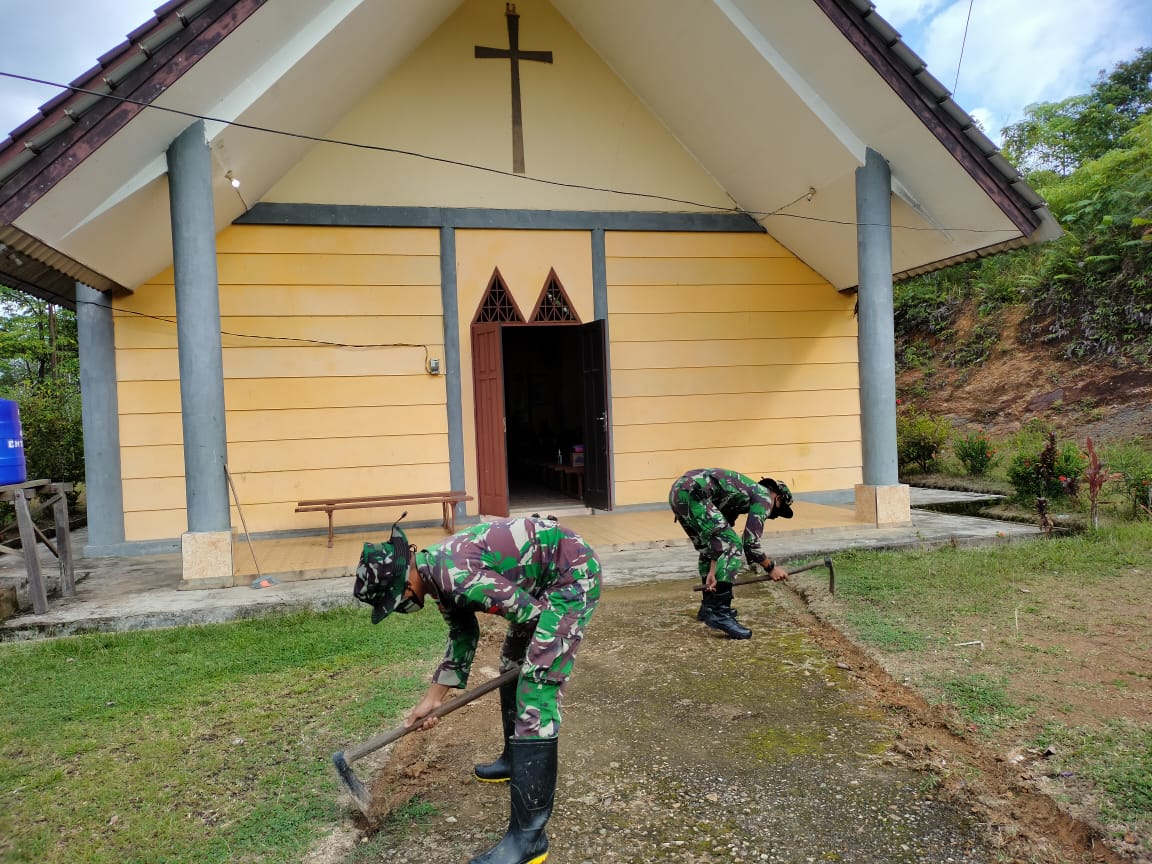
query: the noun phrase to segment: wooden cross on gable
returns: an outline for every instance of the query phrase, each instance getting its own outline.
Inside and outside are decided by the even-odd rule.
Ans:
[[[480,46],[475,46],[475,59],[509,59],[511,63],[513,154],[513,172],[520,174],[525,173],[519,63],[520,59],[552,64],[553,60],[552,51],[527,51],[519,49],[519,16],[513,3],[507,3],[506,14],[509,39],[509,49],[502,49]]]

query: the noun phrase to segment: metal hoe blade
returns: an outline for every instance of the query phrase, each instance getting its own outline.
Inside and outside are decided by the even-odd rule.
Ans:
[[[350,763],[383,747],[419,729],[415,727],[407,728],[402,724],[363,742],[333,754],[332,761],[343,784],[364,816],[369,818],[372,801],[372,794],[354,773]],[[439,706],[428,714],[429,719],[444,716],[480,697],[518,678],[521,669],[514,668]]]

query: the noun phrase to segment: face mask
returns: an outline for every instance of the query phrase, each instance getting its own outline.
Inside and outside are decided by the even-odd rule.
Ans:
[[[397,605],[394,611],[401,614],[405,614],[417,611],[423,608],[423,598],[417,599],[408,589]]]

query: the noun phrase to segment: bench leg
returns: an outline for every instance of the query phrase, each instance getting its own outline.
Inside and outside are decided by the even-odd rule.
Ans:
[[[328,548],[332,548],[334,541],[333,514],[333,510],[327,511],[328,523],[328,540],[327,544]]]

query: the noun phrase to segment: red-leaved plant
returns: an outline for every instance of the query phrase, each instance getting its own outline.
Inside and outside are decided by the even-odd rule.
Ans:
[[[1105,484],[1113,480],[1122,479],[1123,475],[1108,471],[1106,466],[1101,462],[1095,449],[1092,439],[1088,436],[1086,443],[1088,465],[1084,472],[1084,478],[1087,488],[1090,504],[1090,518],[1093,529],[1098,529],[1098,504],[1100,492]]]

